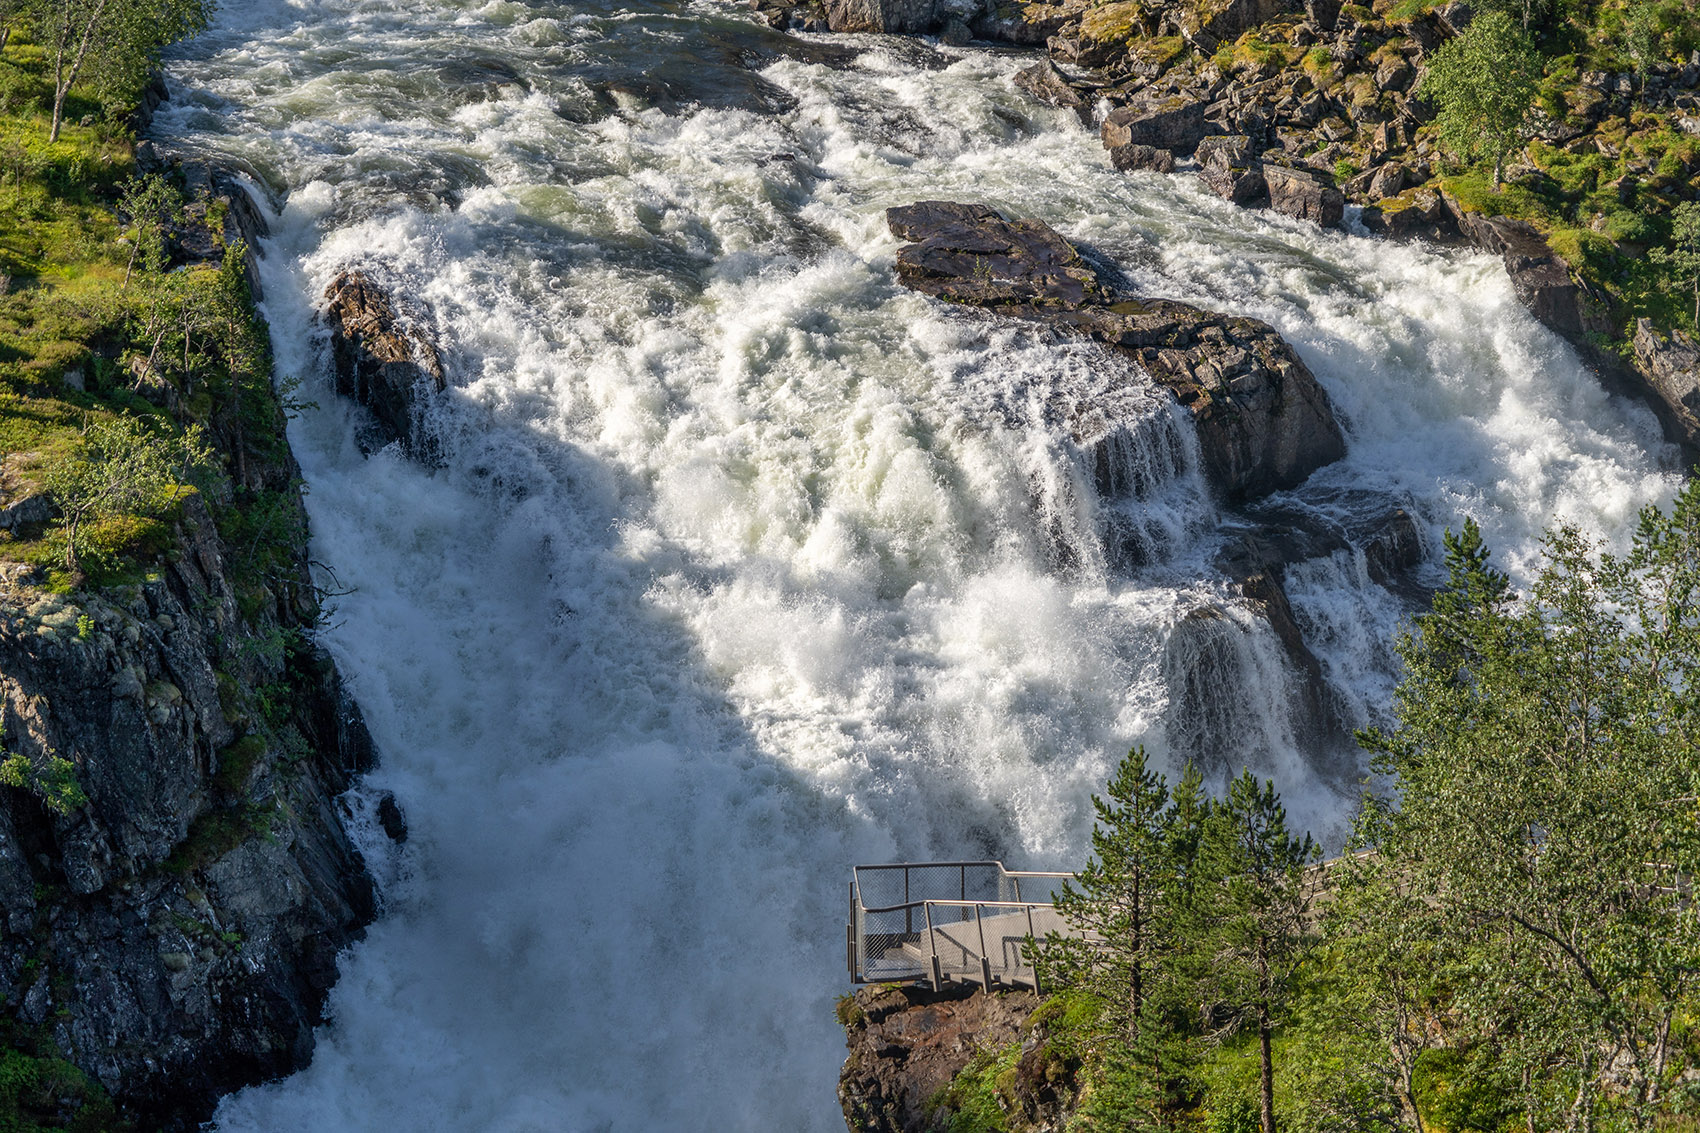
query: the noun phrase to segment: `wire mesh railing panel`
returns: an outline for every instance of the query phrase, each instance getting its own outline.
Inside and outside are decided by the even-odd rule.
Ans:
[[[849,928],[852,978],[859,982],[922,980],[953,980],[1037,987],[1038,981],[1023,947],[1030,934],[1040,940],[1053,931],[1066,934],[1071,930],[1049,903],[1065,874],[1010,873],[997,862],[948,862],[859,866],[854,869]]]
[[[925,925],[923,906],[878,912],[859,911],[858,952],[859,968],[863,981],[876,982],[931,978],[930,963],[919,946]]]

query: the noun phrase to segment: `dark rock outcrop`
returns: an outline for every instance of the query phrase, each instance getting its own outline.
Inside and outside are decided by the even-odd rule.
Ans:
[[[332,357],[337,390],[370,409],[380,445],[398,440],[409,455],[429,465],[441,460],[435,437],[430,434],[423,419],[426,401],[447,386],[439,349],[423,318],[403,318],[393,297],[364,271],[351,270],[340,273],[327,289],[324,319],[331,333]]]
[[[263,548],[274,565],[256,570],[254,545],[234,552],[197,495],[185,503],[173,550],[152,581],[68,598],[43,592],[27,566],[0,572],[0,715],[13,785],[0,788],[0,993],[14,1019],[100,1081],[143,1128],[194,1130],[222,1093],[302,1067],[341,951],[375,915],[372,882],[343,829],[337,797],[372,760],[371,740],[334,667],[308,637],[318,606],[299,539],[306,526],[299,499],[284,493],[300,473],[284,447],[214,428],[208,434],[221,448],[246,447],[247,460],[231,462],[237,492],[279,492],[278,543]],[[267,427],[283,429],[281,411]]]
[[[1272,210],[1287,216],[1310,221],[1324,227],[1338,227],[1344,217],[1344,194],[1332,184],[1331,178],[1312,170],[1268,164],[1262,170]]]
[[[840,1002],[840,1021],[845,1025],[849,1054],[840,1075],[839,1096],[848,1128],[869,1133],[919,1133],[936,1128],[934,1105],[940,1093],[979,1051],[1007,1046],[1020,1038],[1023,1023],[1038,1005],[1038,996],[1019,992],[987,994],[968,985],[952,984],[935,993],[921,986],[870,986]]]
[[[1579,291],[1564,260],[1551,250],[1543,236],[1527,222],[1461,211],[1458,220],[1460,230],[1477,246],[1501,256],[1519,299],[1543,324],[1569,339],[1579,338],[1585,330],[1579,300]]]
[[[1700,343],[1684,332],[1675,331],[1668,337],[1660,336],[1648,319],[1639,319],[1632,339],[1637,367],[1654,393],[1667,409],[1667,418],[1684,442],[1692,448],[1700,449]]]
[[[1303,363],[1271,327],[1256,320],[1215,315],[1175,301],[1132,297],[1108,286],[1064,238],[1038,220],[1005,220],[988,207],[946,202],[927,202],[887,210],[892,232],[911,243],[898,253],[897,274],[906,287],[943,299],[1045,323],[1061,331],[1088,336],[1126,354],[1193,413],[1206,474],[1213,487],[1231,499],[1254,497],[1298,484],[1316,469],[1344,455],[1344,440],[1327,397]]]
[[[336,955],[374,916],[374,895],[362,861],[342,830],[336,797],[371,763],[370,740],[332,665],[307,646],[275,656],[244,655],[241,646],[296,622],[288,608],[251,619],[242,613],[223,547],[205,510],[194,504],[185,513],[183,552],[157,582],[71,604],[35,589],[17,572],[0,581],[0,719],[27,786],[0,790],[0,902],[8,930],[0,942],[0,991],[24,1024],[47,1028],[58,1050],[97,1079],[149,1129],[194,1129],[222,1092],[296,1070],[307,1061],[326,993],[336,979]],[[87,801],[54,805],[52,790],[72,783]],[[256,689],[264,689],[277,723],[260,720]]]
[[[937,0],[825,0],[828,26],[834,32],[859,32],[922,33],[932,31],[939,17]]]

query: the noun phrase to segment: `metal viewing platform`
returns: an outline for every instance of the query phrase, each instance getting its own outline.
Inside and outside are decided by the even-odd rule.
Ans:
[[[1056,889],[1074,874],[1059,872],[1008,871],[999,861],[970,861],[854,866],[849,896],[846,958],[853,983],[928,982],[936,991],[946,982],[974,983],[984,987],[1025,987],[1040,991],[1037,973],[1022,952],[1027,938],[1043,939],[1051,931],[1067,934],[1073,931],[1053,907]]]

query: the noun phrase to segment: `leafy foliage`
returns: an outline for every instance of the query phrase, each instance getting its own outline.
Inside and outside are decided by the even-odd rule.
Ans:
[[[1397,646],[1406,667],[1389,729],[1362,734],[1390,794],[1365,798],[1348,854],[1319,868],[1308,840],[1289,835],[1274,787],[1245,774],[1212,800],[1191,769],[1171,791],[1137,750],[1119,767],[1097,809],[1093,859],[1060,904],[1071,922],[1096,934],[1092,943],[1051,940],[1041,950],[1042,970],[1071,986],[1045,1016],[1053,1042],[1081,1052],[1075,1128],[1317,1133],[1678,1129],[1700,1116],[1700,917],[1691,884],[1700,867],[1700,480],[1693,480],[1668,511],[1645,510],[1627,552],[1612,555],[1568,525],[1548,533],[1544,566],[1526,594],[1496,568],[1474,522],[1446,538],[1448,580]]]
[[[1547,537],[1546,564],[1528,597],[1519,599],[1491,566],[1474,524],[1447,540],[1449,581],[1417,628],[1399,644],[1408,672],[1396,699],[1397,729],[1365,737],[1384,770],[1398,776],[1401,806],[1389,814],[1380,844],[1389,868],[1404,871],[1425,895],[1435,930],[1465,948],[1455,1007],[1464,1028],[1497,1045],[1504,1061],[1527,1081],[1522,1104],[1537,1119],[1590,1120],[1598,1107],[1620,1112],[1637,1128],[1649,1127],[1689,1060],[1675,1036],[1700,974],[1700,939],[1685,888],[1700,856],[1693,798],[1700,769],[1700,738],[1692,693],[1700,669],[1700,485],[1692,482],[1668,515],[1649,509],[1626,556],[1603,554],[1573,527],[1561,527]]]
[[[87,522],[126,515],[159,516],[173,508],[186,489],[185,482],[205,472],[213,458],[198,430],[192,429],[181,435],[157,432],[136,417],[120,416],[107,421],[90,421],[84,430],[80,447],[69,457],[50,463],[40,471],[40,478],[58,506],[66,539],[66,568],[75,574],[79,569],[79,537]]]
[[[1654,263],[1668,267],[1679,281],[1685,281],[1691,286],[1694,296],[1694,318],[1696,326],[1700,328],[1700,202],[1685,202],[1674,209],[1671,214],[1672,236],[1669,246],[1650,249],[1650,257]]]
[[[82,81],[100,101],[111,107],[132,106],[158,65],[162,48],[205,29],[212,12],[211,0],[23,0],[22,16],[53,59],[53,113],[49,141],[57,141],[69,92]]]
[[[88,798],[77,778],[75,765],[68,759],[50,751],[38,764],[23,754],[10,754],[0,761],[0,784],[33,791],[53,811],[61,815],[68,815],[88,804]]]
[[[1464,34],[1444,44],[1429,61],[1418,92],[1436,104],[1439,136],[1445,148],[1466,161],[1480,158],[1492,162],[1495,188],[1502,182],[1506,157],[1524,142],[1529,111],[1533,107],[1541,73],[1540,62],[1525,33],[1506,11],[1487,11],[1472,22]]]

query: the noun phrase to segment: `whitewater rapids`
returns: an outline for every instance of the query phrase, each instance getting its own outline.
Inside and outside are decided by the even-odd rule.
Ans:
[[[1291,720],[1294,678],[1275,639],[1212,568],[1221,516],[1200,481],[1187,423],[1154,397],[1118,408],[1135,426],[1126,459],[1159,470],[1140,500],[1099,501],[1052,404],[1101,390],[1104,356],[946,308],[896,287],[884,208],[927,198],[976,200],[1046,221],[1120,267],[1136,290],[1268,319],[1292,342],[1336,402],[1351,450],[1294,498],[1376,497],[1411,510],[1433,555],[1442,530],[1473,514],[1515,578],[1527,578],[1543,527],[1562,517],[1621,538],[1637,508],[1673,494],[1676,460],[1645,409],[1606,396],[1568,350],[1520,309],[1496,260],[1390,245],[1231,208],[1181,176],[1119,175],[1073,116],[1034,105],[1010,83],[1027,56],[858,37],[788,42],[724,5],[415,0],[229,0],[214,29],[174,57],[160,139],[245,162],[275,217],[261,264],[278,368],[318,404],[291,424],[326,584],[344,590],[322,635],[364,708],[383,760],[353,806],[393,789],[412,826],[403,851],[362,820],[358,833],[383,886],[386,915],[346,957],[310,1069],[225,1100],[216,1127],[244,1130],[829,1130],[843,1127],[835,1099],[847,868],[855,861],[999,856],[1015,868],[1076,867],[1089,844],[1089,795],[1136,741],[1172,772],[1180,736],[1213,743],[1223,766],[1272,774],[1300,820],[1327,834],[1349,810],[1355,774],[1319,769]],[[331,278],[356,264],[428,306],[450,362],[450,390],[433,411],[450,463],[438,472],[357,445],[361,415],[331,390],[315,310]],[[1338,706],[1361,723],[1384,708],[1394,675],[1387,641],[1407,607],[1346,555],[1293,570],[1287,588]],[[1231,684],[1211,706],[1176,703],[1172,629],[1199,608],[1215,608],[1232,640]],[[1098,538],[1118,507],[1152,548],[1138,570],[1108,566]]]

